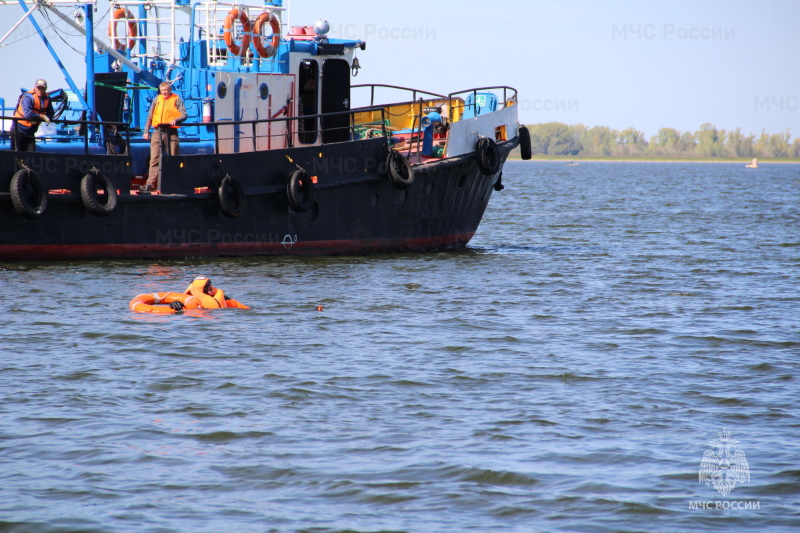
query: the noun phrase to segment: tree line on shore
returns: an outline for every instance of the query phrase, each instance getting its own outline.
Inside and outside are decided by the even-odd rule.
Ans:
[[[718,129],[710,123],[703,124],[696,132],[683,132],[667,127],[659,129],[657,134],[647,139],[644,133],[632,127],[620,131],[604,126],[587,127],[581,124],[569,125],[557,122],[527,125],[531,135],[532,153],[538,155],[587,157],[657,157],[692,158],[800,158],[800,137],[792,142],[789,129],[773,135],[763,131],[760,135],[742,133],[741,128],[729,131]]]

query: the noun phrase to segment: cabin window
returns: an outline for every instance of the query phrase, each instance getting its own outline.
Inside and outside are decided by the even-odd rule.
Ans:
[[[317,61],[313,60],[305,60],[300,64],[299,79],[299,115],[314,115],[318,114],[318,85],[319,69]],[[318,134],[317,129],[318,120],[316,116],[308,118],[300,118],[298,128],[299,142],[306,144],[311,144],[316,142]]]

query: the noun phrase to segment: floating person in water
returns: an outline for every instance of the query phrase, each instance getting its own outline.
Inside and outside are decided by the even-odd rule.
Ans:
[[[132,311],[165,314],[172,314],[179,313],[185,310],[229,308],[250,309],[247,305],[241,303],[225,295],[221,289],[213,287],[210,279],[205,276],[196,277],[183,293],[177,292],[172,292],[145,294],[138,295],[130,302],[129,306]]]
[[[190,295],[198,299],[202,308],[210,309],[217,308],[223,308],[228,307],[227,302],[231,301],[231,298],[225,296],[223,290],[213,287],[210,278],[203,276],[199,276],[194,279],[184,292],[184,294]]]

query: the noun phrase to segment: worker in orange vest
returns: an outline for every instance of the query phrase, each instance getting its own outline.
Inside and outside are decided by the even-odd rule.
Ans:
[[[33,89],[24,93],[20,98],[14,116],[22,120],[16,120],[12,135],[12,149],[23,151],[35,151],[35,135],[41,122],[50,122],[54,116],[54,111],[51,100],[47,92],[47,82],[43,79],[37,79]]]
[[[179,143],[178,132],[179,124],[187,119],[186,109],[183,99],[176,94],[172,92],[171,84],[165,81],[159,84],[159,94],[154,100],[150,108],[145,124],[143,138],[151,141],[149,175],[143,190],[155,190],[159,184],[160,165],[161,155],[166,147],[168,155],[177,155],[179,151]],[[155,128],[151,139],[150,132],[150,127]]]

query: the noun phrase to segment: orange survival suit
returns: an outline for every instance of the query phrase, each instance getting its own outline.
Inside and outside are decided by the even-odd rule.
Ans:
[[[200,307],[208,309],[221,308],[227,307],[226,301],[227,299],[221,289],[213,287],[210,279],[204,276],[199,276],[193,280],[184,292],[196,298],[200,301]]]

